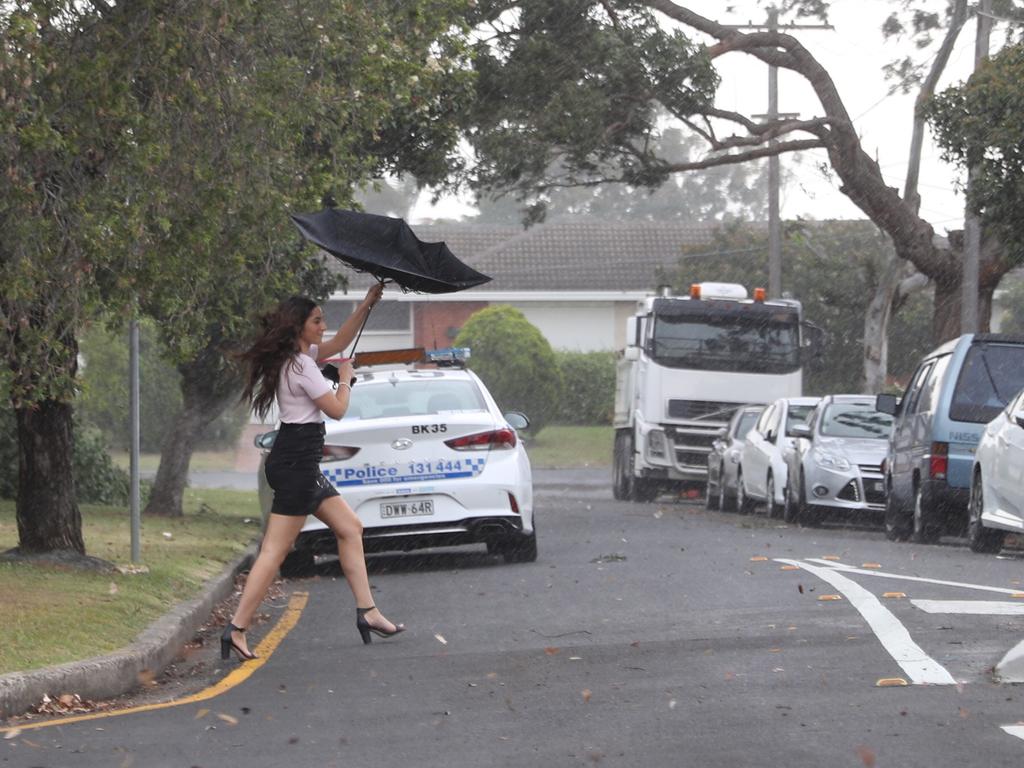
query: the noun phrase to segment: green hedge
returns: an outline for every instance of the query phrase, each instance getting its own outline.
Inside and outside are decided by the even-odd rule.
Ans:
[[[551,346],[537,328],[530,323],[520,311],[510,306],[496,305],[479,311],[468,319],[455,340],[455,346],[471,347],[470,368],[481,378],[503,411],[518,410],[526,414],[531,422],[530,431],[535,434],[551,421],[557,410],[563,391],[561,375]]]
[[[552,421],[566,425],[610,425],[613,417],[617,355],[612,352],[580,352],[556,351],[555,356],[563,382],[563,394]]]

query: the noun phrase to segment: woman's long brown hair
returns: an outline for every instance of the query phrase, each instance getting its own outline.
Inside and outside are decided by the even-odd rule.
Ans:
[[[247,368],[246,383],[241,400],[251,402],[255,413],[262,419],[266,417],[274,401],[281,371],[286,362],[299,352],[298,340],[306,321],[317,306],[311,299],[301,296],[293,296],[281,302],[273,311],[260,317],[261,332],[252,345],[240,355]]]

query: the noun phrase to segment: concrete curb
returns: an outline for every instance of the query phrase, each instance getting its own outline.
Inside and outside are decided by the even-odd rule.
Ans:
[[[1024,641],[1021,641],[1005,655],[1003,659],[996,665],[995,670],[996,679],[1001,683],[1024,683]]]
[[[178,653],[208,619],[215,605],[232,593],[237,574],[249,566],[255,557],[257,548],[254,543],[240,558],[204,585],[199,596],[174,608],[143,631],[130,646],[114,653],[52,667],[0,675],[0,718],[7,718],[24,713],[41,702],[44,695],[78,694],[84,699],[99,700],[118,696],[138,687],[141,673],[158,674],[177,657]]]

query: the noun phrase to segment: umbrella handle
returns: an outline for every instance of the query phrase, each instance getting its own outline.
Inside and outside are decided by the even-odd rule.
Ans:
[[[355,356],[355,350],[367,321],[373,305],[371,305],[360,327],[349,354],[348,357],[354,360]],[[378,277],[377,280],[383,287],[388,281]]]

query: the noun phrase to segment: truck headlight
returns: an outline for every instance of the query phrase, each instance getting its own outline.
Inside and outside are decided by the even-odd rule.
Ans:
[[[649,456],[665,459],[667,456],[667,442],[665,432],[658,430],[653,430],[648,433],[647,442]]]

